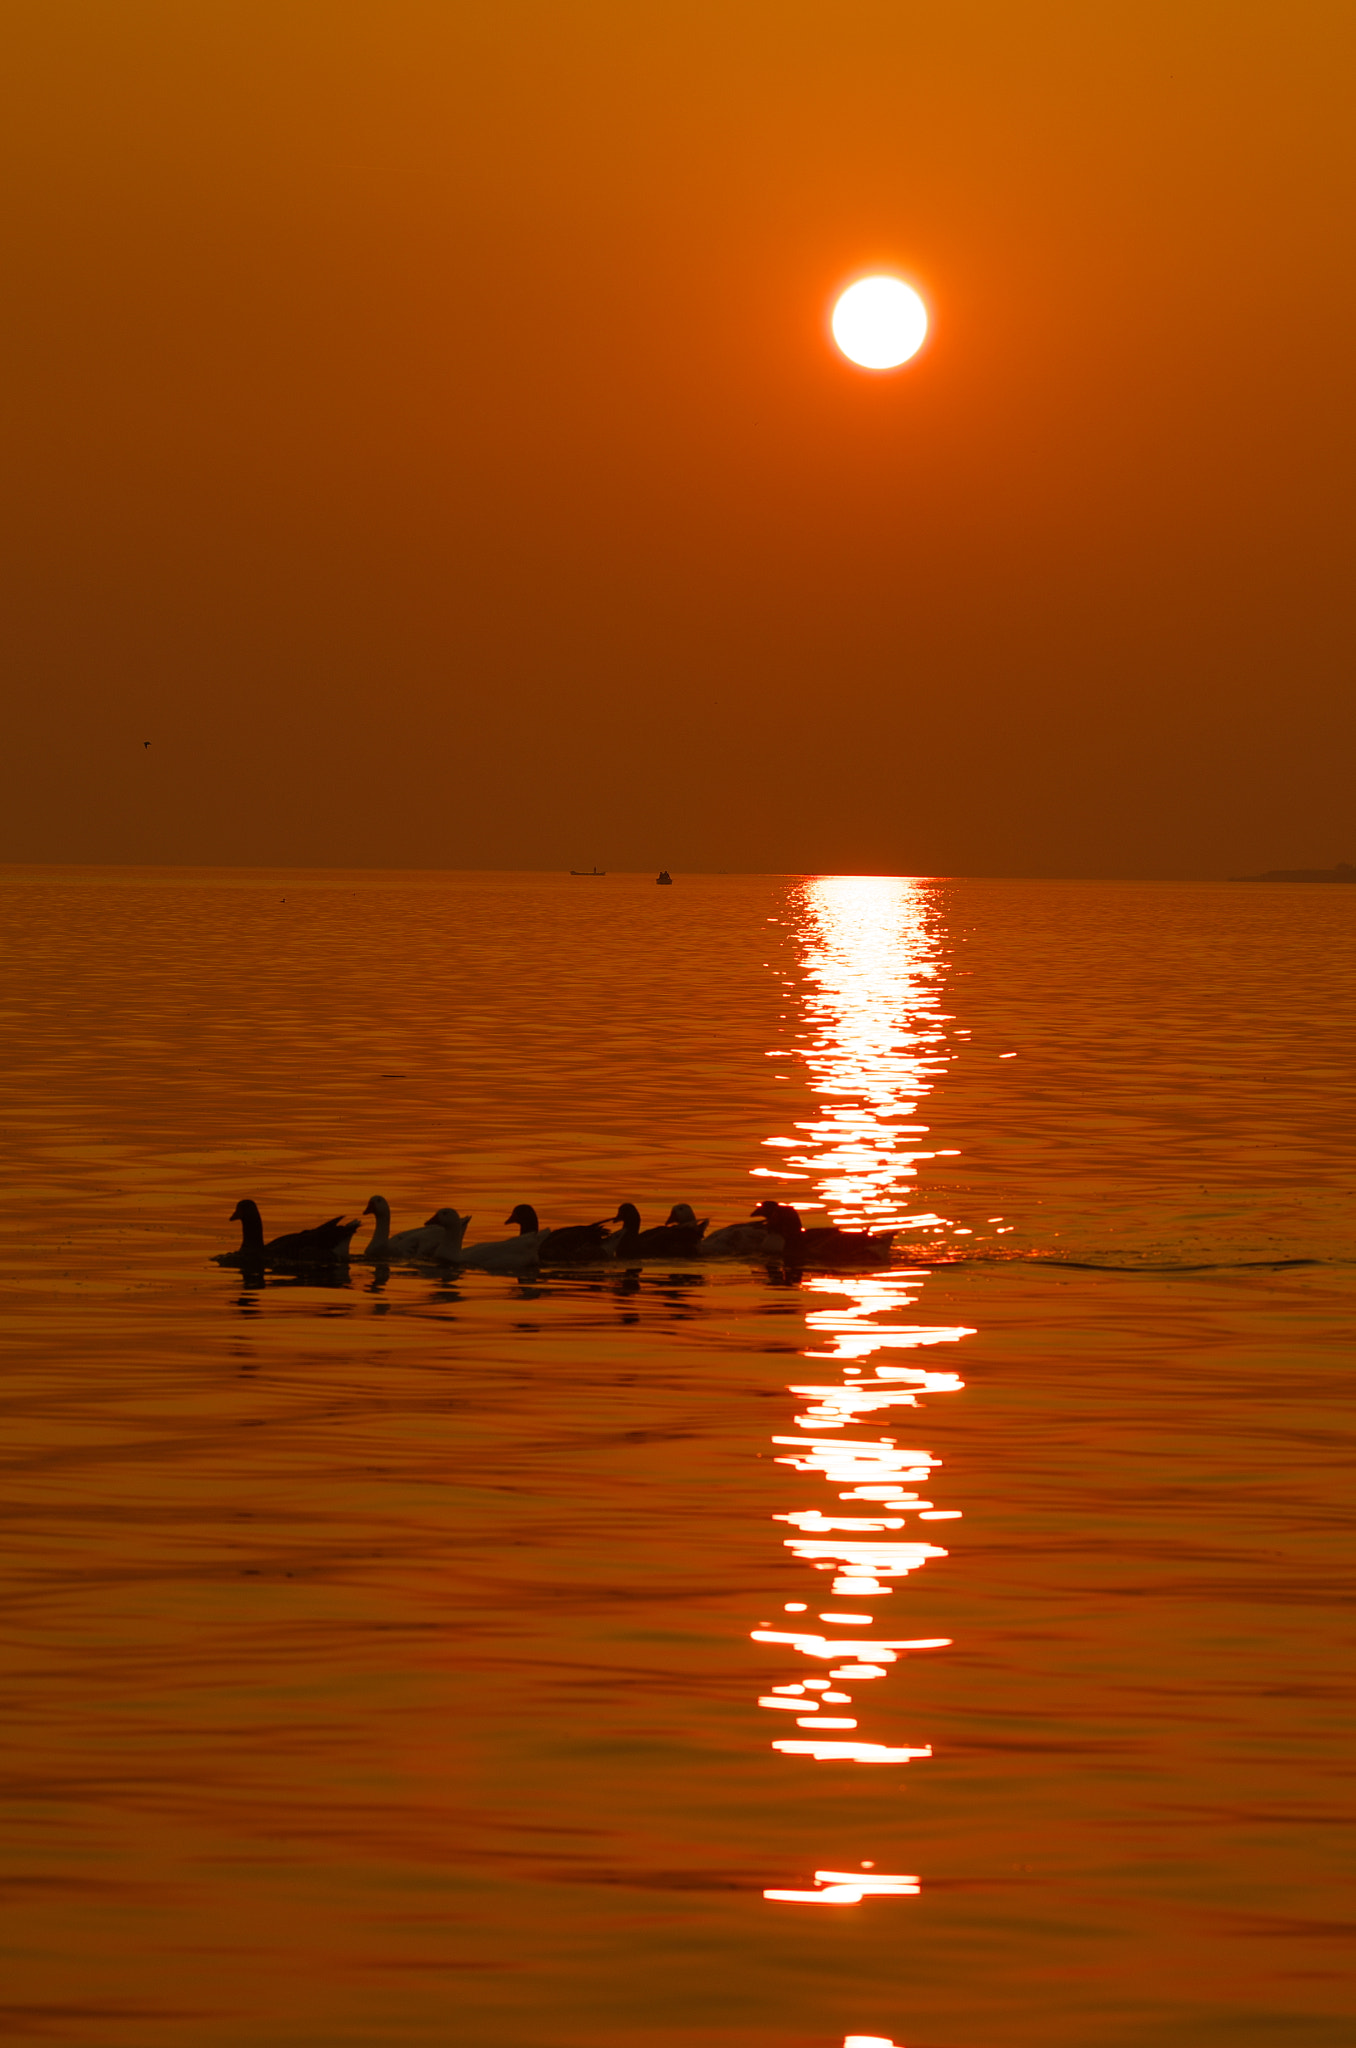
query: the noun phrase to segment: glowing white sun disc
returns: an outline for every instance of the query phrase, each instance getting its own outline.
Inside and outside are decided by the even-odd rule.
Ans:
[[[902,280],[884,274],[858,280],[844,291],[834,307],[831,324],[835,342],[844,355],[857,364],[870,369],[891,369],[910,359],[922,345],[928,326],[927,311],[918,293]]]

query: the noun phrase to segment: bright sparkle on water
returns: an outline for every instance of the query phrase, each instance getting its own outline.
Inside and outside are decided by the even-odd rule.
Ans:
[[[799,1208],[822,1207],[843,1227],[869,1230],[942,1224],[941,1217],[909,1211],[908,1186],[920,1161],[936,1156],[913,1143],[928,1126],[909,1122],[945,1065],[940,958],[923,892],[907,880],[835,877],[805,884],[801,935],[807,1038],[799,1048],[821,1113],[797,1125],[798,1139],[774,1134],[764,1144],[782,1156],[777,1167],[752,1168],[753,1177],[796,1183],[785,1192]],[[800,1501],[773,1518],[796,1531],[783,1539],[787,1550],[811,1569],[834,1571],[832,1594],[850,1601],[888,1597],[906,1576],[948,1553],[908,1530],[908,1517],[940,1512],[903,1482],[930,1479],[938,1463],[926,1449],[901,1448],[893,1437],[853,1435],[899,1408],[917,1408],[920,1396],[956,1392],[964,1385],[956,1372],[917,1365],[879,1364],[864,1378],[864,1361],[956,1342],[974,1333],[966,1327],[905,1321],[925,1274],[904,1268],[807,1279],[809,1337],[820,1342],[804,1356],[842,1368],[842,1380],[795,1383],[787,1390],[806,1406],[793,1419],[802,1436],[774,1436],[778,1462],[822,1481],[832,1493],[813,1505]],[[772,1748],[796,1761],[891,1765],[927,1759],[931,1746],[868,1740],[856,1715],[824,1714],[823,1705],[851,1705],[851,1695],[825,1692],[819,1705],[804,1696],[824,1680],[774,1686],[758,1698],[764,1710],[811,1709],[796,1715],[805,1739],[773,1738]],[[945,1641],[758,1628],[752,1638],[817,1661],[851,1658],[832,1671],[835,1680],[882,1677],[907,1653],[946,1647]],[[764,1898],[777,1903],[855,1905],[870,1897],[917,1895],[918,1877],[861,1873],[815,1871],[815,1888],[766,1888]],[[875,1628],[871,1614],[827,1609],[819,1618],[828,1630]]]

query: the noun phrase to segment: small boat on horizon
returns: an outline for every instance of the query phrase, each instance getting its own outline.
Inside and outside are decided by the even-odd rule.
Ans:
[[[606,875],[607,871],[597,869],[595,865],[595,869],[584,871],[571,869],[570,874],[575,877],[589,878],[602,877]]]

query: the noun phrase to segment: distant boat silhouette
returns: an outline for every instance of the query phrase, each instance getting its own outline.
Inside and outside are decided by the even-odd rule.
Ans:
[[[596,868],[587,871],[573,870],[569,871],[572,876],[588,878],[599,877],[605,876],[608,871],[600,870]]]
[[[662,870],[656,878],[658,884],[663,885],[672,885],[672,875],[666,870]]]

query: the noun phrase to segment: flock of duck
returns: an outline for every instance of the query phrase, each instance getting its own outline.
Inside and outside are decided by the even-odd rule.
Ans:
[[[687,1203],[675,1204],[664,1224],[643,1230],[636,1205],[623,1201],[612,1219],[543,1228],[533,1207],[518,1203],[505,1221],[517,1235],[468,1245],[464,1240],[470,1219],[451,1207],[438,1209],[419,1227],[392,1233],[389,1202],[373,1195],[362,1214],[374,1218],[372,1238],[356,1253],[351,1245],[362,1221],[335,1217],[315,1227],[266,1240],[259,1208],[253,1200],[240,1200],[230,1219],[241,1224],[242,1242],[236,1251],[217,1255],[217,1264],[248,1269],[326,1267],[357,1261],[374,1265],[415,1264],[441,1268],[512,1272],[534,1267],[722,1257],[777,1262],[789,1267],[850,1268],[889,1263],[894,1232],[855,1232],[832,1225],[805,1226],[797,1209],[768,1199],[757,1204],[750,1220],[710,1230]]]

